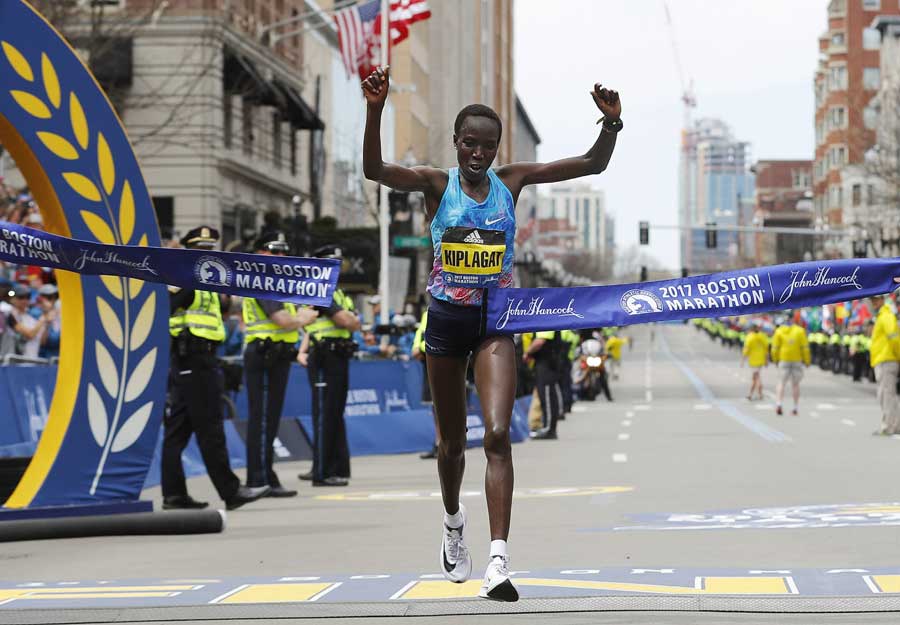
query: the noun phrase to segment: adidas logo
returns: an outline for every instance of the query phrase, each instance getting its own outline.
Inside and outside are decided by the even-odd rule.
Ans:
[[[484,242],[477,230],[474,230],[466,237],[462,240],[466,243],[483,244]]]

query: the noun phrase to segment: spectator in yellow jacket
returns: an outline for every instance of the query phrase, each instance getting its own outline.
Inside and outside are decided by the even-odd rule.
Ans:
[[[768,362],[769,340],[766,334],[760,331],[758,324],[754,324],[751,329],[747,334],[744,341],[741,365],[746,360],[752,372],[751,387],[747,399],[753,401],[754,391],[757,391],[760,401],[763,397],[763,390],[760,372],[763,366],[766,366]]]
[[[900,335],[897,318],[882,296],[871,297],[872,305],[877,314],[871,337],[870,363],[875,372],[877,384],[877,392],[882,414],[881,427],[873,433],[877,435],[890,435],[900,433],[900,413],[896,388],[898,373],[900,369]]]
[[[774,333],[772,343],[772,360],[777,363],[781,375],[776,390],[776,414],[783,415],[782,403],[786,384],[790,381],[792,388],[793,406],[792,415],[796,416],[798,412],[800,390],[799,385],[802,379],[805,366],[809,366],[811,359],[809,345],[805,329],[794,323],[793,314],[789,313],[785,322]]]

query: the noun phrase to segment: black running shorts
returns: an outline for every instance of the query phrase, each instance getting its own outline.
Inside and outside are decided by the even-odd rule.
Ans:
[[[482,307],[453,304],[433,297],[428,310],[427,324],[424,335],[425,350],[428,355],[435,356],[467,357],[482,343],[486,336],[483,330]]]

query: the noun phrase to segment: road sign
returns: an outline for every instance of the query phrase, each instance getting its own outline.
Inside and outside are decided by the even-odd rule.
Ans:
[[[395,248],[426,248],[431,247],[432,242],[430,236],[398,236],[393,237],[393,244]]]

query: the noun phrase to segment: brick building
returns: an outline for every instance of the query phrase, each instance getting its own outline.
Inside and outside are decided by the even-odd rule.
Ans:
[[[900,15],[900,5],[892,0],[830,0],[828,7],[828,30],[819,37],[820,62],[814,78],[815,100],[815,130],[816,142],[813,185],[815,216],[832,225],[842,224],[842,211],[847,201],[842,184],[842,168],[863,162],[865,153],[875,142],[874,123],[865,112],[870,101],[879,89],[880,79],[880,33],[871,25],[878,15]]]
[[[753,224],[767,227],[810,228],[814,226],[814,213],[812,209],[812,172],[813,162],[809,160],[762,160],[757,162],[753,169],[756,176]],[[807,252],[813,255],[815,248],[814,238],[808,235],[780,233],[755,233],[753,249],[756,264],[763,265],[802,261]]]

